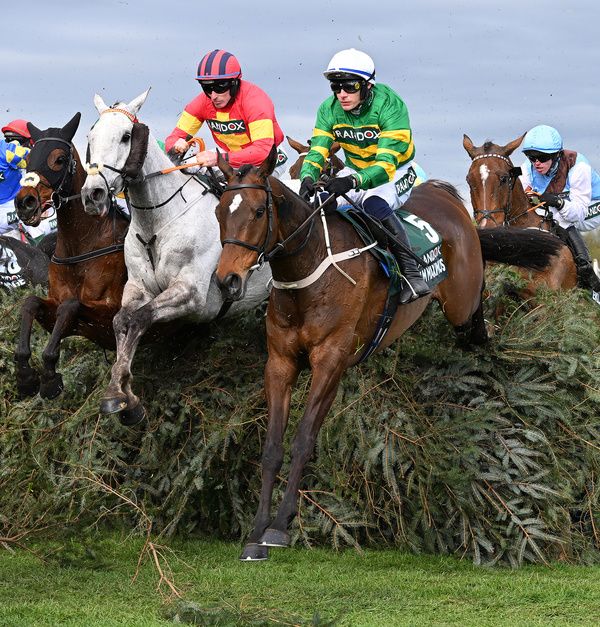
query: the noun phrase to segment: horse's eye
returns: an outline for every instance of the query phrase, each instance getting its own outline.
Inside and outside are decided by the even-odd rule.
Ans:
[[[131,133],[127,132],[123,134],[122,139],[122,143],[126,143],[130,141],[131,137]]]
[[[64,166],[65,165],[67,161],[66,156],[62,155],[63,156],[59,156],[56,160],[56,164],[62,166]]]
[[[499,177],[499,180],[501,184],[506,184],[508,183],[510,179],[509,175],[505,174]]]
[[[257,219],[261,218],[264,214],[266,209],[267,208],[263,205],[256,210],[256,217]]]

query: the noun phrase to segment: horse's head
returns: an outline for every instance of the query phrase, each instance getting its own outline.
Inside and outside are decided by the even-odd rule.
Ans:
[[[100,116],[88,134],[87,171],[88,175],[82,189],[82,196],[85,211],[92,215],[105,216],[110,209],[114,196],[124,191],[129,182],[139,177],[147,154],[149,131],[147,126],[138,122],[137,113],[145,101],[149,91],[149,89],[128,103],[120,102],[108,107],[99,95],[95,95],[94,103]]]
[[[309,144],[305,145],[287,136],[286,137],[289,145],[298,153],[298,157],[295,163],[290,166],[289,171],[289,175],[291,179],[298,179],[304,160],[310,149]],[[341,148],[340,143],[334,142],[329,151],[329,156],[325,164],[324,170],[331,176],[335,176],[340,170],[344,168],[344,163],[335,155]]]
[[[476,147],[467,135],[463,135],[463,145],[472,160],[466,179],[469,186],[475,221],[480,228],[492,228],[509,222],[512,195],[515,184],[520,173],[520,168],[515,168],[509,157],[521,143],[525,134],[502,147],[487,140],[481,147]]]
[[[243,165],[239,170],[235,170],[218,154],[218,166],[226,177],[227,185],[216,209],[216,214],[220,227],[220,235],[223,249],[216,272],[217,280],[224,296],[229,299],[238,300],[244,296],[248,279],[252,271],[274,245],[277,231],[277,216],[274,210],[273,197],[270,182],[268,178],[276,166],[277,153],[275,145],[266,159],[259,167]]]
[[[15,201],[18,216],[26,224],[35,226],[39,225],[45,211],[51,208],[58,210],[71,193],[74,178],[78,170],[82,178],[83,172],[79,156],[72,142],[80,121],[81,114],[77,112],[63,128],[49,128],[43,131],[28,122],[28,126],[34,145],[27,158],[27,170],[22,180],[22,186],[17,195]]]

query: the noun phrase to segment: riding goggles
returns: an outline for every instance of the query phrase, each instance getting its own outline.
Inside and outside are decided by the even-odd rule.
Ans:
[[[228,80],[218,81],[206,81],[198,80],[205,94],[209,96],[212,91],[218,94],[223,94],[231,89],[233,85],[233,81]]]
[[[353,94],[359,91],[362,85],[362,81],[358,80],[353,81],[330,81],[330,86],[332,91],[337,94],[343,91],[349,94]]]
[[[545,163],[555,158],[556,153],[551,153],[529,152],[524,153],[531,163],[535,163],[537,160],[541,163]]]

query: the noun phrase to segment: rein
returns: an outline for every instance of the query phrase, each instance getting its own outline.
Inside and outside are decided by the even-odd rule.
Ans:
[[[57,211],[72,200],[81,198],[81,193],[65,196],[61,195],[62,188],[67,184],[72,186],[72,178],[76,170],[76,162],[73,153],[73,148],[71,143],[59,137],[46,137],[37,140],[36,145],[44,141],[52,141],[64,144],[69,148],[69,160],[57,188],[47,184],[42,181],[36,171],[27,174],[24,180],[23,187],[34,187],[40,207],[44,208],[38,189],[39,185],[52,190],[50,205]],[[113,242],[111,245],[85,253],[69,257],[58,257],[54,253],[51,258],[51,262],[57,265],[72,265],[124,250],[124,243]],[[113,219],[113,239],[116,232],[116,210]]]
[[[248,188],[260,189],[266,192],[267,196],[267,217],[268,223],[264,243],[259,247],[237,239],[229,238],[222,240],[222,245],[229,244],[240,246],[258,253],[258,262],[252,269],[258,268],[278,255],[279,257],[290,256],[302,250],[307,244],[313,229],[315,216],[330,199],[329,198],[316,208],[310,214],[290,235],[280,242],[275,243],[273,249],[267,253],[266,248],[273,232],[273,198],[272,189],[267,179],[267,185],[253,184],[240,184],[228,186],[224,188],[223,192],[231,191]],[[308,224],[310,227],[303,241],[295,250],[285,253],[284,250],[285,245],[295,237]]]
[[[57,265],[72,265],[124,250],[124,243],[119,243],[115,242],[117,209],[115,201],[113,204],[113,244],[102,248],[93,250],[82,254],[69,257],[57,257],[54,253],[51,258],[51,262]]]
[[[232,191],[240,189],[261,189],[267,193],[267,211],[268,221],[267,230],[263,244],[259,246],[253,245],[238,239],[228,238],[222,240],[222,245],[229,244],[240,246],[258,253],[258,263],[249,268],[249,273],[260,267],[266,262],[270,262],[275,256],[283,257],[282,252],[286,244],[298,234],[309,223],[310,227],[302,243],[294,251],[284,254],[290,256],[296,254],[306,246],[312,233],[315,216],[320,213],[323,229],[327,254],[325,258],[310,275],[302,279],[289,282],[283,282],[273,279],[273,288],[278,289],[302,289],[316,282],[328,268],[332,265],[355,286],[357,282],[340,267],[337,262],[359,256],[364,252],[376,246],[376,242],[361,248],[355,248],[334,254],[331,249],[331,245],[324,207],[334,196],[330,196],[313,210],[309,215],[290,235],[280,242],[276,243],[271,251],[267,254],[266,250],[273,231],[273,207],[272,190],[267,178],[267,185],[253,184],[242,184],[227,186],[224,191]]]

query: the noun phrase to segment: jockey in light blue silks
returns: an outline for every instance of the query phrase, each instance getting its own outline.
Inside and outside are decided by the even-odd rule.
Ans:
[[[531,129],[525,136],[521,149],[527,158],[522,167],[521,182],[526,192],[534,192],[550,208],[554,221],[565,230],[568,245],[573,251],[580,278],[596,292],[600,292],[600,279],[594,272],[589,252],[579,231],[588,231],[600,226],[600,176],[591,166],[586,157],[574,151],[564,149],[562,137],[555,128],[545,125],[540,125]]]

